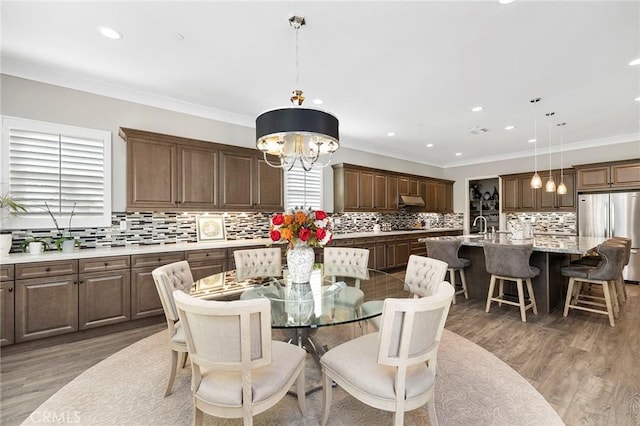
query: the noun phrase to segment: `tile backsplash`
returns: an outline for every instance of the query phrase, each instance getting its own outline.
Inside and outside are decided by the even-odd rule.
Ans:
[[[506,216],[507,223],[510,220],[523,220],[531,222],[532,228],[534,233],[554,233],[566,235],[577,235],[577,217],[575,212],[540,212],[532,213],[508,213]]]
[[[86,228],[72,228],[72,235],[80,241],[82,248],[114,247],[130,245],[171,244],[187,242],[197,242],[196,227],[196,216],[201,215],[192,213],[150,212],[139,212],[133,213],[120,212],[112,214],[112,225],[108,227]],[[424,220],[430,221],[430,228],[462,228],[462,214],[442,214],[410,213],[402,211],[390,213],[349,213],[332,216],[340,221],[334,225],[334,233],[361,232],[372,231],[374,223],[390,223],[393,229],[409,228]],[[224,217],[226,239],[233,240],[260,238],[268,238],[270,218],[274,213],[266,212],[226,212],[212,215]],[[54,240],[57,236],[55,229],[34,231],[24,230],[16,230],[12,232],[13,240],[11,252],[21,252],[21,245],[27,237],[32,236]],[[120,230],[121,221],[126,221],[126,230]]]

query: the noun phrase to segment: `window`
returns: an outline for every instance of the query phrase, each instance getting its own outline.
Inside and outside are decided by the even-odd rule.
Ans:
[[[27,212],[10,218],[3,226],[8,228],[51,229],[55,227],[45,207],[46,202],[62,228],[69,228],[69,216],[75,205],[71,228],[85,227],[110,226],[111,222],[111,132],[3,116],[2,151],[2,193],[8,193],[27,208]]]
[[[285,205],[287,209],[295,207],[310,207],[315,210],[322,209],[322,169],[318,169],[314,168],[306,173],[298,164],[289,171],[285,171]]]

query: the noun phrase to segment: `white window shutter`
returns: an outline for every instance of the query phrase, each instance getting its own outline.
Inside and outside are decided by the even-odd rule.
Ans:
[[[300,166],[296,165],[291,171],[285,171],[285,204],[287,209],[297,207],[310,207],[315,210],[322,209],[322,169],[318,168],[313,168],[309,171],[305,172]]]
[[[10,218],[9,226],[13,228],[42,229],[55,229],[54,225],[45,207],[46,202],[62,228],[69,228],[69,216],[75,204],[74,213],[71,228],[105,226],[111,225],[111,132],[8,117],[3,117],[3,144],[2,175],[3,191],[10,193],[13,198],[27,208],[27,212]]]

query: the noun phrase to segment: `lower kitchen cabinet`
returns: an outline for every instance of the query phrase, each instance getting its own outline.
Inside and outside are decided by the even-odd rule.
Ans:
[[[127,321],[131,318],[130,302],[131,298],[130,281],[130,267],[129,256],[112,257],[85,259],[79,261],[78,309],[79,323],[79,330],[87,329]]]
[[[14,343],[14,287],[13,274],[10,280],[0,280],[0,287],[0,346]],[[13,271],[13,265],[8,265],[11,267],[11,271]]]
[[[131,319],[135,319],[164,314],[163,308],[151,273],[157,267],[171,263],[184,260],[184,252],[169,252],[167,253],[136,255],[131,255]]]
[[[210,275],[221,273],[227,270],[227,249],[223,248],[218,249],[186,251],[185,257],[189,264],[194,281]],[[232,253],[230,257],[234,257]]]
[[[15,311],[15,342],[21,342],[78,331],[78,275],[69,275],[55,276],[20,280],[16,280]]]

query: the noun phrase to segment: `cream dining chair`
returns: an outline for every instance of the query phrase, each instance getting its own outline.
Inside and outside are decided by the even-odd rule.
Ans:
[[[174,382],[178,364],[184,368],[187,357],[187,347],[183,329],[179,319],[178,314],[173,297],[173,291],[178,290],[188,293],[193,283],[192,275],[188,261],[180,261],[159,267],[153,270],[152,274],[163,308],[167,322],[169,333],[169,339],[172,357],[170,374],[165,393],[165,397],[169,395]]]
[[[282,276],[282,252],[280,247],[272,247],[266,248],[239,250],[234,251],[234,258],[236,270],[236,280],[241,281],[249,278],[268,277],[277,277]]]
[[[306,416],[304,367],[306,353],[304,349],[288,343],[271,340],[271,302],[265,298],[224,302],[198,299],[176,290],[174,297],[187,342],[191,362],[193,379],[192,383],[194,415],[194,425],[202,425],[204,413],[223,418],[243,418],[244,425],[252,425],[254,416],[272,407],[284,397],[297,379],[297,396],[302,415]]]
[[[426,404],[431,425],[438,425],[435,409],[435,390],[437,353],[443,329],[453,297],[454,289],[448,282],[444,281],[435,286],[431,296],[416,298],[399,299],[387,298],[384,302],[380,331],[356,338],[331,349],[322,356],[321,361],[323,376],[323,414],[321,424],[326,425],[330,414],[333,382],[360,401],[377,409],[394,412],[394,425],[403,425],[404,412],[416,409]],[[339,417],[339,411],[332,414]]]

